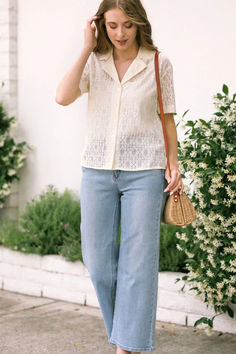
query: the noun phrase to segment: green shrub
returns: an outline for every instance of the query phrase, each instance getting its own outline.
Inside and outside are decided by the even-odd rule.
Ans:
[[[176,226],[171,225],[161,224],[160,243],[160,250],[159,267],[159,271],[165,271],[186,272],[186,268],[185,262],[186,258],[185,252],[177,249],[178,238],[176,238],[176,234],[181,228]],[[185,230],[190,234],[192,230],[191,226],[187,226]]]
[[[0,234],[0,242],[6,247],[28,253],[35,253],[40,255],[53,254],[61,254],[66,258],[70,260],[81,259],[80,242],[80,204],[78,199],[67,189],[62,195],[52,186],[48,186],[47,190],[40,195],[39,198],[33,199],[27,205],[25,211],[20,217],[17,224],[13,224],[9,219],[2,222]]]

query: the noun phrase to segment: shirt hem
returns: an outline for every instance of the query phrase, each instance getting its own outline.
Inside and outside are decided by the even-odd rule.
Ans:
[[[102,167],[90,166],[83,163],[81,163],[81,166],[87,168],[97,169],[102,170],[112,170],[129,171],[141,171],[157,169],[162,169],[166,170],[166,166],[154,166],[143,168],[137,168],[133,169],[127,168],[123,168],[119,167],[113,168]]]

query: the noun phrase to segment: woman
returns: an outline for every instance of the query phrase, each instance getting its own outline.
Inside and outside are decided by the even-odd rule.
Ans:
[[[171,62],[162,52],[159,56],[161,82],[171,169],[171,177],[166,169],[165,150],[157,98],[154,63],[155,48],[151,36],[151,27],[144,9],[139,0],[103,0],[96,15],[88,19],[84,34],[84,47],[79,57],[57,87],[56,101],[62,105],[70,104],[83,94],[88,92],[88,110],[86,144],[82,155],[81,212],[81,237],[83,260],[90,274],[102,312],[110,345],[117,345],[117,354],[147,351],[155,350],[155,330],[157,299],[160,224],[164,195],[163,191],[172,193],[183,187],[177,161],[177,137],[174,119],[175,105]],[[120,245],[116,239],[121,225]]]

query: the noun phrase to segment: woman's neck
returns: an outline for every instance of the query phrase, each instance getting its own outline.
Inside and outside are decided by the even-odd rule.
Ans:
[[[120,50],[114,47],[113,54],[114,60],[121,61],[132,60],[137,56],[139,49],[139,47],[137,43],[130,48],[126,50]]]

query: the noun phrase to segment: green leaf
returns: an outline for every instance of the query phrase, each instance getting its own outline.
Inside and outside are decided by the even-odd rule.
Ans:
[[[232,318],[234,318],[234,311],[228,306],[227,305],[227,309],[228,315]]]
[[[236,295],[233,295],[231,301],[234,305],[236,302]]]
[[[195,123],[192,121],[187,121],[186,125],[192,127],[194,127]]]
[[[212,329],[213,327],[213,320],[212,319],[208,319],[208,324]]]
[[[203,323],[208,324],[208,318],[204,317],[201,318],[194,323],[194,327],[196,327],[200,324]]]
[[[224,95],[228,95],[229,91],[228,86],[224,84],[223,87],[222,91],[226,94]]]
[[[186,258],[184,262],[189,263],[191,263],[195,262],[195,259],[192,258],[188,258],[187,260]]]
[[[201,119],[200,118],[200,122],[207,127],[209,127],[209,122],[208,124],[205,120]]]
[[[182,118],[186,116],[185,115],[191,110],[189,109],[186,111],[185,111],[182,117]]]

